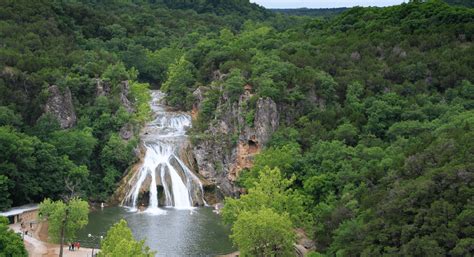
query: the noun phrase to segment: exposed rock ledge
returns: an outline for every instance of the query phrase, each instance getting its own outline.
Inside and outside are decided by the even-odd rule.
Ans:
[[[240,173],[244,169],[252,166],[254,156],[261,151],[263,147],[267,144],[271,136],[279,126],[279,115],[276,104],[271,98],[261,98],[257,99],[254,111],[254,117],[252,125],[246,119],[247,108],[253,96],[251,92],[251,87],[247,85],[245,93],[240,96],[239,101],[233,104],[228,103],[231,101],[225,96],[222,96],[215,112],[218,116],[213,121],[209,128],[205,133],[205,138],[200,138],[193,146],[196,160],[199,172],[204,178],[215,185],[224,195],[231,196],[238,196],[241,192],[236,183]],[[194,94],[196,101],[193,110],[196,114],[201,105],[203,88],[199,88]]]
[[[48,88],[48,92],[49,96],[44,109],[45,113],[49,113],[53,115],[58,121],[62,129],[70,128],[74,126],[77,119],[72,101],[71,90],[67,87],[61,90],[57,85],[53,85]]]

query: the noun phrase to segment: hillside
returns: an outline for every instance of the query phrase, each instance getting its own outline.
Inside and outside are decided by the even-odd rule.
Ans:
[[[116,183],[136,158],[137,134],[142,123],[149,118],[147,89],[151,86],[139,82],[148,82],[159,86],[165,79],[168,66],[203,35],[217,32],[224,27],[234,30],[239,30],[244,20],[265,16],[265,11],[250,4],[242,5],[245,1],[219,3],[212,2],[222,14],[207,13],[204,2],[195,3],[197,10],[187,9],[175,1],[171,2],[93,1],[1,1],[0,8],[2,47],[0,51],[0,107],[2,147],[0,181],[3,199],[0,203],[0,208],[41,200],[45,197],[58,197],[65,193],[68,179],[80,181],[75,190],[91,199],[104,201],[115,189]],[[240,5],[239,12],[230,12],[229,8]],[[79,174],[69,174],[72,169]]]
[[[296,9],[270,9],[272,12],[284,14],[288,15],[307,16],[316,16],[329,17],[334,16],[343,12],[347,10],[349,8],[322,8],[318,9],[304,8],[298,8]]]
[[[289,256],[297,239],[292,231],[309,235],[302,248],[313,256],[470,256],[474,250],[473,216],[474,152],[474,9],[439,1],[412,1],[397,6],[322,10],[278,10],[288,15],[277,14],[244,0],[152,1],[0,1],[0,209],[50,198],[57,199],[79,196],[91,202],[109,202],[119,182],[144,153],[140,142],[140,130],[151,117],[149,88],[159,89],[166,93],[166,103],[174,112],[187,111],[192,117],[192,128],[187,131],[192,143],[185,150],[187,163],[205,184],[206,195],[213,201],[224,201],[223,218],[232,227],[234,243],[249,256]],[[273,248],[259,240],[258,236],[281,241]],[[190,124],[180,127],[183,134]]]
[[[474,7],[474,2],[473,2],[469,0],[445,0],[446,3],[456,6],[463,6],[467,7],[472,8]]]
[[[290,188],[298,193],[290,199],[300,199],[305,211],[299,210],[295,201],[289,211],[284,203],[274,206],[275,210],[285,209],[293,223],[303,227],[314,236],[317,250],[331,256],[380,256],[385,255],[406,256],[417,252],[432,256],[463,256],[472,249],[472,234],[463,228],[473,223],[467,218],[472,211],[472,188],[473,132],[473,31],[474,13],[472,9],[452,7],[439,1],[412,3],[386,8],[353,8],[327,21],[314,20],[281,32],[267,25],[248,24],[240,34],[224,30],[217,36],[204,38],[184,56],[188,59],[176,63],[181,69],[189,69],[189,84],[184,87],[174,83],[174,78],[169,76],[166,88],[170,102],[182,108],[198,108],[198,117],[194,127],[195,151],[198,162],[209,177],[215,176],[229,194],[239,195],[242,187],[259,192],[255,181],[262,181],[262,167],[279,168],[284,177],[292,181]],[[242,200],[242,206],[229,200],[229,213],[236,213],[243,209],[256,211],[267,203],[255,193]],[[218,69],[220,76],[209,76]]]

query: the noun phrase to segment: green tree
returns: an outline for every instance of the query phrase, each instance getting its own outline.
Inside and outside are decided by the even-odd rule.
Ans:
[[[185,56],[182,56],[177,62],[171,65],[168,71],[168,78],[162,86],[162,90],[167,93],[167,97],[166,97],[168,104],[177,107],[181,109],[185,109],[190,107],[191,102],[189,98],[192,92],[192,88],[196,81],[195,74],[195,68],[193,64],[186,60]]]
[[[7,107],[3,106],[0,106],[0,126],[4,126],[8,125],[18,127],[22,125],[22,120],[21,116],[17,114],[13,111]]]
[[[154,256],[154,252],[151,252],[149,248],[145,244],[144,240],[138,241],[133,237],[132,232],[128,226],[126,221],[122,219],[108,230],[106,237],[101,241],[101,250],[98,255],[100,257],[128,257],[132,256],[141,257],[145,257]]]
[[[8,227],[8,220],[6,217],[0,216],[0,257],[24,257],[29,256],[25,248],[22,238]]]
[[[88,221],[89,206],[87,202],[78,198],[74,198],[66,202],[60,201],[53,201],[50,199],[46,199],[41,203],[39,212],[41,217],[47,219],[48,223],[48,233],[53,241],[60,244],[60,251],[59,256],[63,257],[63,247],[65,240],[73,240],[77,231],[87,225]]]
[[[348,85],[346,92],[346,97],[344,107],[347,117],[353,122],[358,125],[360,125],[365,122],[364,110],[364,106],[362,100],[364,92],[364,86],[360,83],[356,82]]]
[[[97,143],[97,139],[93,137],[92,133],[92,129],[87,128],[80,130],[64,130],[56,131],[51,134],[49,142],[55,146],[58,151],[60,155],[66,155],[78,165],[85,164],[89,164],[91,155]]]
[[[444,250],[439,246],[437,242],[429,237],[426,237],[420,238],[417,237],[413,239],[407,244],[402,247],[401,252],[403,255],[420,256],[430,256],[437,257],[446,256],[446,254]]]
[[[40,141],[38,138],[19,133],[10,127],[0,127],[0,158],[2,161],[0,164],[0,175],[8,176],[9,184],[9,192],[14,205],[18,205],[36,201],[40,201],[46,197],[52,197],[57,198],[68,191],[67,187],[68,177],[79,170],[86,178],[89,170],[84,166],[77,166],[66,156],[59,155],[56,149],[53,145]],[[87,183],[83,183],[81,186],[87,185]]]
[[[48,139],[50,134],[55,131],[60,130],[60,124],[58,120],[53,114],[49,113],[45,113],[37,120],[35,125],[34,125],[32,133],[41,139],[44,140]]]
[[[151,109],[149,103],[151,99],[149,87],[149,84],[145,83],[143,83],[133,82],[130,87],[131,91],[131,95],[134,101],[134,104],[136,108],[135,119],[137,122],[142,123],[146,122],[151,116]]]
[[[232,69],[230,72],[229,76],[226,80],[224,85],[225,89],[225,90],[228,94],[231,102],[238,100],[239,96],[243,93],[244,89],[245,79],[242,75],[242,73],[240,69]]]
[[[336,140],[337,139],[344,142],[349,145],[353,146],[357,143],[358,132],[356,127],[349,123],[344,123],[337,127],[337,128],[334,132]]]
[[[134,159],[133,150],[134,145],[133,142],[128,142],[120,138],[120,136],[114,133],[112,134],[100,153],[101,164],[105,172],[105,176],[103,178],[103,183],[105,187],[105,191],[103,197],[105,197],[114,190],[116,181],[121,175],[132,163]]]
[[[183,54],[181,49],[172,48],[168,47],[165,47],[160,49],[153,52],[147,52],[147,64],[145,70],[140,70],[141,76],[144,75],[154,80],[159,84],[162,84],[166,79],[167,72],[168,68],[171,64],[175,63],[178,58]]]
[[[305,199],[301,195],[290,188],[293,182],[294,178],[290,179],[285,179],[278,168],[271,169],[267,166],[260,170],[258,179],[251,188],[248,189],[248,194],[243,195],[240,199],[226,198],[224,207],[222,211],[223,218],[226,223],[231,224],[235,222],[241,213],[246,211],[255,212],[263,208],[270,208],[277,213],[283,214],[288,213],[291,220],[296,226],[301,226],[303,227],[308,225],[308,214],[305,212],[303,204]]]
[[[293,256],[293,246],[295,239],[295,235],[291,221],[287,214],[280,214],[275,212],[271,209],[263,208],[255,212],[242,212],[238,217],[232,228],[232,233],[231,238],[240,251],[241,256]]]
[[[256,156],[254,162],[253,166],[250,170],[243,172],[239,178],[239,182],[246,188],[253,188],[255,184],[259,179],[260,171],[265,169],[266,166],[272,169],[277,168],[285,175],[291,176],[294,171],[294,167],[299,159],[301,159],[301,154],[300,147],[294,143],[290,143],[292,144],[287,144],[280,147],[271,147],[266,149]]]
[[[10,198],[10,195],[9,191],[10,185],[8,177],[3,175],[0,175],[0,210],[4,210],[10,207],[12,202]]]
[[[115,86],[120,82],[128,80],[133,80],[137,78],[138,72],[133,67],[131,70],[127,70],[125,66],[122,62],[117,62],[119,63],[109,65],[104,72],[102,76],[105,80],[111,82],[113,87],[114,86]]]
[[[405,102],[401,97],[394,93],[388,93],[383,95],[377,99],[369,99],[366,101],[367,105],[367,123],[366,128],[369,132],[374,134],[380,137],[384,137],[388,128],[395,122],[399,121]]]

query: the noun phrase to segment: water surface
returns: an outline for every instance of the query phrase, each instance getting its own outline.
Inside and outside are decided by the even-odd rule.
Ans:
[[[122,218],[127,221],[136,239],[145,239],[148,246],[153,250],[157,252],[155,256],[213,256],[230,253],[234,251],[232,244],[228,237],[230,231],[228,227],[222,224],[220,216],[212,212],[212,208],[203,207],[190,210],[179,210],[172,208],[165,208],[166,214],[162,215],[152,215],[144,213],[140,213],[128,212],[127,209],[119,207],[113,207],[89,213],[89,224],[82,230],[78,234],[79,241],[83,247],[97,247],[99,243],[98,235],[105,236],[108,229]],[[98,237],[95,239],[87,238],[89,233]]]

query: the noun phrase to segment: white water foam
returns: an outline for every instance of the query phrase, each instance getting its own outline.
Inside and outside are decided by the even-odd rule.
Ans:
[[[159,175],[164,194],[164,205],[178,209],[193,209],[193,202],[192,193],[196,187],[200,190],[201,201],[206,204],[203,197],[204,194],[202,184],[198,177],[190,170],[178,156],[179,148],[186,139],[186,129],[191,127],[191,117],[187,114],[167,111],[164,105],[161,104],[164,94],[159,91],[152,91],[152,97],[151,108],[156,116],[155,120],[149,123],[142,138],[143,138],[146,151],[143,164],[138,173],[138,179],[123,201],[130,206],[131,211],[138,211],[138,198],[142,189],[143,183],[149,179],[151,180],[149,188],[149,206],[144,213],[157,214],[163,214],[167,212],[159,207],[159,197],[157,187],[157,171]],[[183,172],[181,176],[176,169],[171,163],[172,158],[176,161]]]

